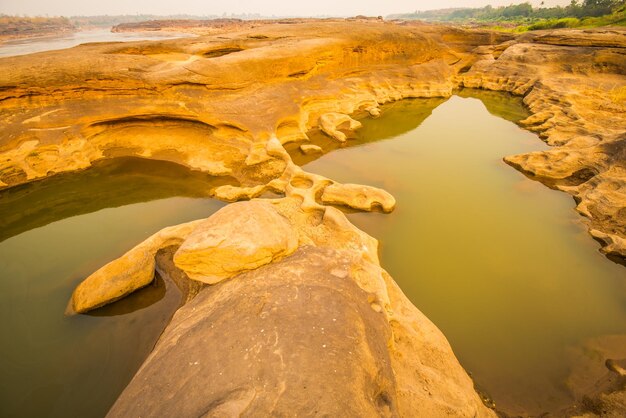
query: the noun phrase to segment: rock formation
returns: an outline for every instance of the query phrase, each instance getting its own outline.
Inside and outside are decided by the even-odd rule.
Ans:
[[[269,191],[285,198],[231,204],[211,218],[164,229],[91,275],[75,291],[69,308],[81,313],[118,299],[149,283],[159,254],[167,247],[173,258],[166,265],[194,289],[111,412],[112,417],[145,414],[192,415],[306,413],[318,405],[320,414],[336,415],[340,410],[359,415],[410,416],[494,416],[481,402],[442,334],[409,302],[378,263],[376,240],[353,227],[333,204],[355,209],[393,211],[396,201],[389,193],[373,187],[340,183],[300,169],[283,147],[292,141],[310,151],[307,134],[313,127],[339,142],[347,141],[360,116],[377,117],[383,103],[413,97],[447,97],[462,86],[521,94],[532,115],[521,123],[553,147],[547,151],[507,157],[506,162],[545,184],[575,196],[578,211],[588,219],[591,234],[603,244],[603,251],[621,262],[626,256],[626,103],[626,32],[620,30],[556,31],[518,36],[416,24],[339,20],[270,22],[225,35],[163,41],[99,44],[0,60],[0,190],[63,172],[86,169],[98,160],[129,156],[169,161],[231,181],[209,190],[211,195],[226,201],[254,199]]]
[[[299,198],[256,200],[229,205],[207,219],[165,229],[89,277],[73,294],[73,306],[82,307],[95,295],[102,304],[102,276],[109,275],[111,279],[106,286],[124,290],[145,285],[144,268],[128,269],[133,254],[140,254],[142,266],[152,263],[159,247],[172,246],[175,234],[182,241],[173,257],[174,274],[186,276],[188,280],[211,283],[176,313],[154,350],[113,407],[108,416],[208,416],[331,415],[372,416],[496,416],[484,405],[441,332],[409,302],[388,274],[379,266],[376,241],[350,224],[341,211],[329,206],[303,210]],[[115,300],[119,292],[109,292]]]
[[[155,257],[160,249],[172,246],[179,246],[190,233],[195,230],[202,221],[195,221],[163,229],[119,258],[109,263],[90,276],[77,287],[73,294],[71,304],[68,308],[68,312],[84,313],[117,300],[151,283],[154,279],[155,265]]]
[[[320,147],[316,145],[310,144],[300,145],[300,150],[305,154],[311,154],[322,153],[323,149]]]
[[[374,21],[296,21],[259,23],[224,36],[117,44],[89,44],[66,50],[0,60],[0,119],[4,127],[0,143],[0,189],[62,172],[87,168],[95,161],[124,155],[171,161],[215,176],[230,176],[239,184],[220,187],[212,195],[230,201],[256,197],[267,191],[289,195],[287,173],[293,173],[289,159],[272,140],[276,137],[281,144],[297,141],[306,145],[308,129],[317,128],[342,142],[358,124],[350,115],[361,113],[376,116],[382,103],[409,97],[449,97],[457,87],[473,87],[521,94],[532,115],[522,123],[554,147],[550,151],[507,157],[505,161],[534,178],[573,195],[579,204],[577,210],[589,220],[591,234],[603,244],[604,251],[620,261],[625,255],[624,113],[626,33],[622,30],[552,31],[515,36],[484,31],[471,31],[435,26]],[[315,178],[326,185],[329,179]]]
[[[526,34],[515,41],[481,49],[477,60],[468,71],[459,76],[461,85],[509,92],[524,96],[524,102],[533,114],[521,123],[525,128],[538,133],[553,148],[548,151],[505,157],[507,163],[549,186],[572,194],[577,203],[577,211],[589,220],[591,235],[603,244],[603,251],[623,263],[626,255],[626,134],[626,30],[569,30]]]

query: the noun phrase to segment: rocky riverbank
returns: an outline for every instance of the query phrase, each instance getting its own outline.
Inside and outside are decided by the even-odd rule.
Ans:
[[[619,262],[626,255],[624,152],[624,67],[625,31],[610,30],[540,32],[521,36],[432,26],[360,21],[270,23],[224,36],[137,43],[88,45],[26,57],[7,58],[1,61],[0,119],[5,127],[0,145],[0,187],[8,187],[59,172],[86,168],[97,159],[131,155],[168,160],[215,175],[235,176],[242,187],[224,187],[215,191],[216,197],[232,200],[257,196],[267,190],[285,194],[291,171],[283,159],[274,157],[267,145],[274,136],[282,143],[307,140],[306,132],[315,126],[341,141],[344,135],[332,127],[333,122],[346,129],[356,128],[349,115],[359,111],[377,115],[379,104],[408,97],[447,97],[460,85],[521,94],[533,115],[521,123],[538,134],[554,148],[546,152],[507,157],[505,161],[538,180],[575,196],[578,211],[588,219],[591,234],[603,244],[603,250]],[[35,66],[40,70],[36,73],[27,70]]]
[[[53,18],[33,17],[34,18],[24,17],[0,16],[0,43],[7,40],[40,37],[74,32],[77,28],[71,23],[69,19],[61,17],[57,18]]]
[[[139,22],[123,23],[118,24],[112,27],[111,32],[167,32],[190,33],[201,35],[211,35],[231,31],[236,31],[250,29],[264,24],[258,21],[246,21],[239,19],[221,19],[203,20],[181,19],[167,19],[165,20],[151,20]]]
[[[355,413],[411,416],[410,411],[452,416],[489,415],[441,333],[409,303],[378,263],[375,241],[353,227],[333,205],[343,205],[359,210],[393,211],[395,199],[385,191],[367,186],[344,184],[299,169],[282,146],[289,142],[307,143],[309,129],[318,129],[340,143],[359,125],[354,114],[377,116],[381,103],[413,97],[448,97],[459,87],[476,87],[522,95],[532,115],[521,123],[553,146],[549,151],[507,157],[505,161],[535,179],[574,196],[592,234],[616,262],[626,258],[626,171],[625,140],[626,32],[614,30],[556,31],[519,36],[424,25],[369,21],[295,21],[288,24],[273,22],[214,36],[164,41],[85,45],[70,49],[0,60],[0,119],[4,127],[0,141],[0,189],[64,172],[85,169],[98,160],[126,156],[166,160],[230,180],[210,190],[214,197],[229,201],[252,199],[269,192],[285,196],[283,200],[231,204],[211,228],[201,227],[215,218],[165,229],[87,279],[75,292],[71,307],[80,313],[115,300],[152,281],[156,254],[165,247],[176,247],[171,270],[196,282],[209,283],[175,317],[155,349],[111,413],[119,415],[132,414],[136,399],[153,400],[151,408],[177,408],[184,402],[190,414],[245,411],[248,407],[269,412],[291,411],[298,402],[307,410],[305,400],[318,399],[329,415],[338,404],[353,408]],[[343,317],[337,326],[303,335],[290,331],[288,317],[301,329]],[[226,367],[245,364],[250,372],[234,371],[228,386],[217,379],[220,358]],[[211,385],[184,386],[188,379],[199,382],[215,378],[214,399],[195,391]],[[338,335],[353,335],[357,342],[353,361]],[[165,381],[174,383],[177,400],[163,398]],[[335,365],[350,384],[331,378]],[[266,309],[273,326],[259,329]],[[325,365],[309,371],[310,358],[318,358]],[[274,364],[272,371],[284,366],[284,374],[270,374],[264,364]],[[328,394],[321,382],[330,380],[338,386]],[[233,317],[231,306],[241,306],[242,317]],[[310,394],[295,389],[300,385],[316,390]],[[222,342],[227,330],[242,328]]]
[[[112,32],[164,32],[189,33],[202,36],[211,35],[228,32],[234,32],[248,30],[264,26],[277,24],[284,25],[291,25],[320,22],[320,19],[308,18],[263,19],[255,20],[246,20],[234,18],[218,18],[216,19],[163,19],[149,20],[138,22],[121,23],[112,27]],[[382,17],[374,18],[376,17],[357,16],[349,19],[329,18],[323,19],[324,24],[332,22],[339,23],[347,21],[382,21]],[[264,35],[257,35],[261,40]]]
[[[320,206],[303,209],[300,199],[288,198],[276,200],[255,200],[231,204],[209,218],[164,230],[91,276],[79,286],[72,300],[75,309],[102,304],[105,288],[107,298],[152,279],[155,255],[160,248],[176,247],[168,272],[193,282],[208,284],[176,314],[154,350],[110,412],[108,416],[156,415],[312,415],[391,416],[496,416],[485,407],[441,332],[409,302],[388,274],[378,264],[377,241],[352,226],[338,208]]]

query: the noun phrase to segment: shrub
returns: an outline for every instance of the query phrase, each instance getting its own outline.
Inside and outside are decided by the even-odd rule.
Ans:
[[[580,25],[580,20],[576,18],[570,18],[552,19],[543,20],[530,25],[529,24],[528,30],[539,30],[548,29],[565,28],[569,28],[576,27]]]

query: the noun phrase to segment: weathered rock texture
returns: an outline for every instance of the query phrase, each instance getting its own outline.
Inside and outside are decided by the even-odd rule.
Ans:
[[[477,60],[466,73],[459,75],[460,85],[509,92],[524,96],[524,102],[533,114],[520,124],[537,134],[554,148],[545,151],[507,157],[506,162],[545,184],[573,195],[578,204],[577,211],[589,220],[591,234],[603,244],[605,252],[622,260],[626,257],[626,119],[626,31],[602,30],[594,31],[570,30],[524,35],[513,41],[496,46],[481,48]]]
[[[153,415],[310,414],[315,404],[321,414],[425,416],[488,416],[494,414],[484,407],[443,336],[405,297],[378,263],[376,241],[354,228],[340,211],[325,204],[339,204],[362,210],[392,211],[396,201],[388,193],[371,187],[338,183],[300,169],[283,148],[289,142],[307,143],[307,132],[314,127],[338,141],[347,141],[358,124],[351,114],[378,116],[380,104],[409,97],[449,97],[457,87],[475,87],[523,95],[532,115],[522,123],[553,146],[550,151],[507,157],[506,161],[534,178],[575,196],[579,212],[589,219],[591,234],[603,243],[605,252],[622,260],[626,253],[626,164],[625,149],[626,37],[624,30],[560,31],[518,36],[423,25],[360,21],[269,23],[220,36],[119,44],[89,44],[66,50],[0,60],[0,189],[60,173],[86,168],[99,159],[130,156],[169,161],[233,181],[210,190],[211,195],[230,201],[255,198],[267,192],[285,195],[286,199],[235,204],[218,214],[220,221],[204,220],[165,229],[87,278],[73,294],[71,306],[79,313],[113,301],[148,283],[161,250],[173,251],[172,276],[212,286],[190,285],[199,294],[178,312],[152,354],[111,411],[111,416]],[[253,231],[271,231],[260,238]]]
[[[193,232],[202,221],[193,221],[188,223],[163,229],[119,258],[107,264],[90,276],[77,287],[73,293],[71,303],[68,307],[68,312],[83,313],[115,301],[153,282],[156,264],[155,257],[160,249],[172,246],[178,246]]]
[[[298,235],[292,228],[289,222],[274,209],[271,204],[255,201],[244,204],[232,204],[221,210],[212,217],[196,226],[192,233],[187,237],[176,253],[174,259],[175,264],[192,279],[211,284],[231,277],[242,272],[255,269],[294,252],[298,244]]]
[[[477,87],[522,95],[532,114],[523,124],[555,147],[548,151],[508,157],[505,161],[534,178],[573,195],[578,202],[578,211],[589,219],[591,234],[603,244],[605,252],[621,260],[625,254],[626,223],[624,150],[626,78],[626,32],[619,30],[555,31],[518,36],[416,24],[400,24],[356,19],[351,21],[268,21],[222,29],[226,34],[189,39],[117,44],[89,44],[70,49],[0,60],[0,189],[62,172],[87,168],[96,160],[130,155],[170,161],[217,176],[231,176],[238,185],[219,187],[211,194],[225,200],[249,199],[269,191],[288,195],[305,183],[316,189],[316,202],[334,181],[296,171],[281,145],[294,141],[307,142],[307,130],[316,127],[341,142],[359,125],[350,115],[357,113],[378,116],[380,104],[409,97],[448,97],[457,87]],[[332,192],[334,204],[371,200],[352,195],[340,199]]]
[[[129,253],[148,247],[156,257],[159,244],[168,247],[175,232],[191,230],[180,246],[166,274],[203,282],[217,282],[214,270],[228,270],[232,275],[211,286],[201,288],[195,297],[177,312],[152,353],[110,411],[109,416],[295,416],[299,415],[348,416],[496,416],[482,402],[440,331],[411,304],[378,262],[376,241],[350,224],[343,213],[332,207],[302,209],[300,199],[287,198],[278,200],[256,200],[229,205],[206,220],[171,228],[150,238]],[[111,266],[125,268],[126,255],[96,273],[97,278],[109,273],[116,284],[118,275]],[[285,239],[277,246],[290,251],[266,257],[268,247],[276,248],[275,237]],[[84,291],[73,296],[75,305],[88,294]],[[251,258],[264,261],[256,268],[246,261]],[[259,231],[263,231],[269,236],[259,243]],[[132,274],[126,274],[126,285],[132,285]],[[92,277],[83,282],[102,285]],[[134,278],[141,283],[144,275],[137,273]],[[198,266],[210,266],[205,273]],[[246,255],[239,258],[236,248]],[[193,262],[187,263],[190,252]]]

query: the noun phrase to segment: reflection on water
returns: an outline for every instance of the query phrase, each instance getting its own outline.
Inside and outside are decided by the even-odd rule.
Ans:
[[[225,204],[203,197],[217,181],[168,163],[128,159],[104,163],[84,172],[59,176],[0,193],[0,218],[3,223],[0,229],[4,241],[0,242],[0,314],[4,319],[0,325],[0,332],[3,336],[0,345],[0,416],[41,417],[102,417],[150,351],[180,301],[180,295],[168,280],[157,279],[155,284],[115,304],[95,311],[90,315],[64,316],[65,307],[75,286],[88,275],[163,227],[209,216]]]
[[[486,90],[468,89],[458,91],[457,96],[464,98],[475,98],[480,100],[490,114],[506,120],[512,122],[516,123],[526,118],[531,114],[528,111],[523,105],[520,98],[498,92]],[[537,148],[541,147],[537,142]]]
[[[136,291],[116,302],[99,308],[89,312],[85,315],[98,316],[111,316],[124,315],[144,309],[154,304],[163,299],[166,295],[166,291],[174,291],[180,298],[180,291],[173,283],[169,282],[167,284],[159,274],[155,271],[155,279],[151,284],[141,289]]]
[[[325,154],[341,148],[354,147],[395,137],[415,129],[427,118],[431,115],[433,110],[446,100],[441,98],[419,99],[420,106],[415,106],[415,102],[408,100],[393,102],[385,106],[385,123],[378,124],[374,123],[368,124],[367,135],[360,135],[346,132],[350,140],[343,143],[329,137],[317,130],[308,133],[311,142],[321,147]],[[288,143],[284,147],[290,154],[294,163],[303,166],[320,157],[320,154],[304,154],[298,150],[301,143]],[[411,117],[406,117],[407,113],[411,113]]]
[[[131,157],[126,157],[95,162],[91,169],[80,172],[58,174],[43,181],[36,181],[8,189],[0,194],[0,213],[4,214],[0,219],[0,242],[19,233],[79,214],[94,212],[104,208],[108,208],[178,196],[191,197],[208,197],[213,188],[226,184],[239,185],[235,179],[228,177],[212,177],[206,174],[188,169],[175,163]]]
[[[447,336],[462,364],[472,373],[477,384],[494,398],[498,407],[512,414],[528,412],[536,414],[557,409],[572,400],[565,382],[570,372],[566,352],[588,339],[610,334],[626,334],[626,293],[624,289],[624,268],[611,262],[598,252],[598,245],[588,236],[569,196],[556,192],[528,179],[502,162],[503,156],[547,148],[536,136],[507,121],[527,117],[520,102],[506,96],[466,91],[460,95],[479,98],[454,97],[439,106],[431,100],[413,100],[387,106],[378,120],[364,119],[364,126],[348,146],[322,156],[302,157],[293,145],[290,152],[300,161],[307,159],[306,170],[343,182],[367,184],[384,188],[397,198],[397,209],[391,214],[349,214],[350,220],[381,241],[381,262],[407,295]],[[325,149],[328,139],[320,142]]]
[[[510,123],[526,116],[523,107],[509,97],[482,92],[461,92],[461,96],[479,97],[404,101],[387,106],[379,120],[363,120],[364,128],[342,148],[321,135],[312,135],[315,142],[329,154],[303,157],[295,144],[288,147],[295,160],[309,170],[343,182],[363,183],[385,188],[396,196],[399,205],[393,214],[349,214],[351,221],[380,240],[382,262],[412,301],[444,331],[464,366],[505,411],[538,413],[563,406],[571,399],[565,381],[569,373],[566,354],[588,340],[626,332],[626,292],[623,268],[602,257],[574,211],[572,199],[529,180],[502,162],[502,156],[545,148],[537,137]],[[222,182],[168,163],[134,159],[120,159],[100,163],[85,172],[59,176],[0,192],[0,314],[4,319],[0,326],[0,416],[102,417],[141,364],[179,303],[180,295],[166,278],[124,300],[86,315],[67,317],[63,314],[72,290],[87,275],[163,227],[209,216],[224,204],[207,198],[210,190]]]
[[[5,57],[22,55],[39,52],[69,48],[85,43],[96,42],[121,42],[147,40],[158,40],[185,37],[192,37],[196,35],[188,34],[144,32],[114,33],[107,29],[97,30],[83,31],[53,36],[12,40],[0,44],[0,57]]]

